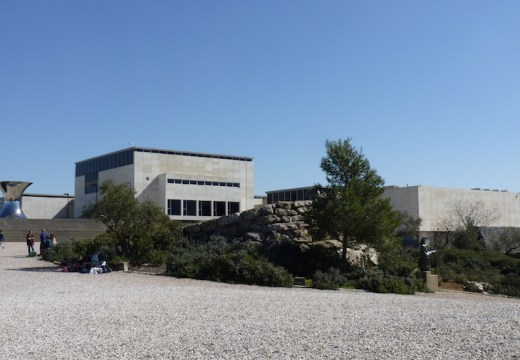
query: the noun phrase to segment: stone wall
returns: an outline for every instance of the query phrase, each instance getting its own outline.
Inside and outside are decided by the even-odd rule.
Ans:
[[[207,241],[212,235],[219,235],[229,238],[239,239],[243,241],[263,242],[272,239],[285,239],[290,240],[304,244],[313,242],[307,230],[308,225],[304,221],[304,215],[309,209],[311,201],[298,201],[296,202],[282,202],[267,205],[257,208],[211,220],[200,224],[192,225],[183,228],[184,234],[189,238],[203,241]]]

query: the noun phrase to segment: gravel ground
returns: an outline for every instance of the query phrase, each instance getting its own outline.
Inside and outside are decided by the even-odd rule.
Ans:
[[[37,258],[27,258],[25,243],[7,243],[4,250],[0,249],[0,330],[0,359],[306,359],[520,359],[520,300],[494,296],[442,291],[436,293],[411,296],[376,294],[350,290],[326,291],[298,288],[287,289],[223,284],[135,273],[114,272],[100,275],[62,273],[54,266]]]

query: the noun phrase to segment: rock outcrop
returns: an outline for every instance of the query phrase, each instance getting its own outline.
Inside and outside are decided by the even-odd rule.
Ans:
[[[185,235],[190,238],[199,240],[206,241],[213,235],[219,235],[227,238],[238,239],[245,241],[251,241],[260,243],[269,240],[291,240],[300,244],[305,244],[312,243],[312,238],[308,232],[308,225],[305,223],[303,214],[307,212],[311,203],[310,201],[297,201],[295,202],[281,202],[264,206],[212,220],[199,224],[188,226],[183,229]]]
[[[295,202],[279,202],[212,220],[199,224],[187,226],[183,228],[184,235],[192,239],[200,241],[208,241],[210,237],[216,235],[247,242],[262,243],[273,241],[286,240],[298,245],[301,250],[305,251],[313,247],[320,247],[341,253],[342,245],[341,241],[331,239],[315,241],[308,232],[308,225],[305,221],[304,214],[308,212],[312,203],[311,201],[297,201]],[[347,249],[347,259],[351,265],[364,267],[368,262],[378,265],[378,254],[374,249],[364,245],[360,245],[355,249]]]

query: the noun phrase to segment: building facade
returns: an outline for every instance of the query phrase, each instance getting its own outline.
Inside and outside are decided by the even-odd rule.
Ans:
[[[100,186],[106,180],[112,180],[117,184],[124,183],[134,188],[139,201],[151,201],[164,210],[165,214],[176,220],[194,222],[204,221],[225,215],[253,208],[256,202],[254,195],[254,176],[253,159],[249,157],[222,155],[137,147],[129,148],[77,162],[75,174],[75,198],[74,217],[80,217],[84,209],[98,200]]]
[[[420,232],[430,232],[443,231],[439,225],[453,210],[454,205],[462,203],[474,204],[494,215],[494,220],[489,226],[494,228],[515,227],[520,227],[520,194],[503,190],[475,189],[470,190],[432,187],[428,186],[413,186],[403,187],[391,186],[386,188],[383,196],[389,198],[394,208],[399,211],[405,211],[411,216],[415,218],[421,217],[422,221],[420,228]]]
[[[389,199],[394,209],[401,212],[407,212],[410,217],[423,219],[418,231],[424,235],[443,231],[441,224],[445,218],[450,216],[454,205],[462,203],[475,205],[494,216],[494,220],[488,227],[493,228],[520,227],[520,193],[509,192],[504,190],[474,189],[469,190],[423,186],[409,186],[405,187],[387,186],[384,191],[383,196]],[[275,203],[281,201],[313,200],[309,197],[312,187],[303,187],[290,189],[267,191],[267,203]]]

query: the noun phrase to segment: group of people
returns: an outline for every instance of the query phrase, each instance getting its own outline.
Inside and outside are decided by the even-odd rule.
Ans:
[[[48,234],[45,228],[40,232],[40,257],[46,249],[49,249],[53,246],[57,244],[57,240],[54,234]],[[26,241],[29,255],[35,252],[34,247],[35,241],[35,237],[31,229],[26,236]]]

